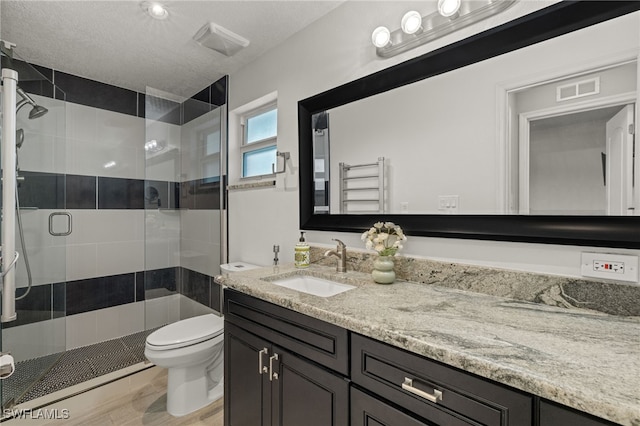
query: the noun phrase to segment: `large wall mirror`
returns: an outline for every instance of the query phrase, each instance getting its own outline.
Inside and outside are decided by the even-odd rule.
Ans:
[[[638,60],[640,45],[640,2],[630,1],[561,2],[522,18],[299,102],[300,198],[301,229],[360,232],[379,220],[393,220],[412,235],[633,248],[640,248],[640,168],[633,132],[638,100]]]

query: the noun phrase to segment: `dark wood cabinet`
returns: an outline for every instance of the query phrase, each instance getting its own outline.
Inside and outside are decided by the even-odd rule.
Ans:
[[[412,416],[400,410],[377,398],[366,393],[355,387],[351,387],[351,401],[350,426],[436,426],[435,424]]]
[[[230,289],[224,290],[225,338],[225,426],[528,426],[612,426],[612,423],[452,367],[325,322]]]
[[[271,412],[270,398],[271,394],[271,385],[267,377],[268,371],[263,371],[270,346],[269,342],[230,324],[225,324],[224,373],[225,380],[224,399],[225,407],[224,414],[226,426],[261,426],[270,424]]]
[[[238,300],[225,294],[225,306],[232,305],[236,314],[225,319],[225,426],[348,426],[349,404],[349,383],[348,379],[289,350],[263,337],[267,335],[272,337],[283,329],[283,335],[273,339],[282,342],[289,342],[292,334],[322,337],[311,341],[316,344],[323,339],[332,340],[331,333],[324,333],[295,322],[296,317],[301,315],[275,306],[256,300],[253,304],[242,295]],[[262,318],[257,314],[264,313],[263,308],[275,308],[269,321],[254,322],[248,318]],[[264,330],[259,337],[251,332],[261,328],[269,323],[269,331]],[[339,365],[344,361],[331,357],[331,365]],[[308,352],[308,342],[300,341],[288,346],[305,345]],[[333,350],[326,346],[327,350],[317,355],[321,358]],[[313,324],[322,327],[322,321]],[[344,346],[348,343],[345,333]]]
[[[528,394],[512,389],[420,356],[360,335],[352,333],[351,342],[352,361],[351,378],[354,383],[411,412],[437,425],[448,426],[460,426],[472,424],[479,424],[489,426],[528,426],[532,425],[533,409],[533,397]]]
[[[613,426],[616,424],[611,422],[559,405],[541,399],[540,404],[540,426]]]
[[[322,368],[294,355],[279,347],[273,347],[274,354],[278,354],[277,365],[278,378],[273,380],[272,389],[272,425],[285,426],[344,426],[348,424],[349,402],[349,382],[344,378],[336,375]]]

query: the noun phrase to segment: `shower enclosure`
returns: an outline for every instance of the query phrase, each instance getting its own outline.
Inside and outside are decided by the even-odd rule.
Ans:
[[[161,326],[184,318],[220,310],[220,287],[212,281],[224,256],[224,194],[222,182],[226,133],[226,78],[190,98],[181,98],[149,88],[142,94],[26,63],[11,50],[3,49],[2,67],[18,73],[16,97],[3,103],[2,117],[11,107],[17,110],[15,130],[16,179],[18,212],[3,215],[2,237],[14,233],[18,261],[12,266],[11,248],[2,251],[6,283],[15,273],[16,319],[10,320],[11,309],[3,305],[0,350],[11,354],[15,360],[15,373],[0,381],[1,409],[35,408],[86,388],[150,366],[144,363],[144,343],[146,335]],[[0,144],[6,150],[5,137]],[[3,296],[11,295],[10,287]]]
[[[3,87],[3,126],[11,108],[15,110],[15,147],[9,147],[9,140],[2,139],[3,186],[2,257],[3,283],[7,293],[3,294],[2,317],[2,352],[10,352],[19,367],[22,361],[38,359],[26,368],[18,368],[9,379],[0,380],[0,389],[3,408],[12,405],[19,396],[51,369],[66,348],[66,333],[64,315],[66,268],[66,233],[70,230],[71,222],[65,211],[66,162],[65,95],[41,70],[20,60],[10,47],[3,45],[2,60],[3,76],[12,74],[11,70],[15,71],[16,95],[9,94],[9,83]],[[14,292],[16,297],[14,315],[10,294]],[[15,155],[15,168],[5,166],[12,163],[11,154]],[[12,267],[15,252],[19,257]],[[57,99],[51,99],[55,91]],[[7,198],[11,204],[5,207]]]

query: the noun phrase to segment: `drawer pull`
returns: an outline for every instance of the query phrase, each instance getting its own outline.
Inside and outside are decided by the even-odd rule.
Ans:
[[[268,348],[265,348],[260,351],[259,352],[259,374],[261,375],[264,373],[268,372],[268,370],[266,366],[264,365],[262,356],[264,355],[262,354],[268,354]]]
[[[402,385],[402,389],[435,403],[439,400],[442,400],[442,392],[436,389],[435,388],[432,395],[422,390],[418,389],[413,386],[413,379],[412,379],[406,377]]]

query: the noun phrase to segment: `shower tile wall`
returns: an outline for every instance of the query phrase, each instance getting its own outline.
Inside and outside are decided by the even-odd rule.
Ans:
[[[53,91],[41,85],[25,88],[42,96],[33,96],[51,112],[38,120],[22,120],[19,124],[25,129],[25,142],[19,153],[21,175],[26,177],[19,190],[22,207],[39,207],[35,210],[22,210],[27,248],[37,247],[29,251],[35,286],[25,303],[18,302],[18,321],[3,325],[3,348],[11,350],[19,361],[125,335],[205,312],[219,305],[219,288],[211,277],[218,273],[220,246],[219,182],[210,178],[211,166],[202,164],[203,143],[198,133],[210,118],[202,116],[226,101],[226,78],[221,79],[181,105],[142,94],[46,69],[65,93],[57,92],[58,100],[48,97]],[[68,237],[52,237],[48,231],[49,213],[66,210],[73,216],[73,232]],[[144,152],[144,142],[152,139],[162,142],[166,147],[161,156]],[[18,286],[27,284],[23,265],[17,272]],[[53,224],[59,229],[66,227],[65,217]],[[219,151],[204,158],[219,160]],[[59,343],[66,334],[66,347],[60,348]],[[155,120],[144,118],[146,110]]]

